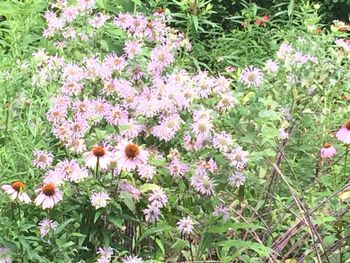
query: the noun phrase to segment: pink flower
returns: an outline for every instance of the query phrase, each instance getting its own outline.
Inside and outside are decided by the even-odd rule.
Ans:
[[[82,69],[78,65],[74,64],[68,64],[64,66],[62,76],[66,81],[73,82],[77,82],[84,78],[84,73]]]
[[[1,187],[4,192],[9,195],[12,200],[16,200],[18,198],[19,201],[21,202],[28,203],[26,204],[31,203],[31,199],[29,197],[25,192],[25,189],[26,187],[24,183],[20,181],[16,181],[10,185],[2,185]]]
[[[52,208],[59,202],[63,199],[62,193],[57,189],[54,183],[46,183],[39,189],[36,191],[40,193],[39,194],[34,201],[37,206],[43,205],[42,206],[43,209],[50,208],[48,209]]]
[[[39,150],[35,150],[34,152],[34,156],[35,158],[32,162],[35,167],[40,168],[45,168],[51,165],[53,160],[54,155],[46,151]]]
[[[321,148],[320,153],[322,158],[330,158],[334,156],[337,152],[335,148],[336,147],[334,147],[330,144],[329,143],[325,143],[323,146],[323,148]]]
[[[125,170],[130,171],[135,169],[141,166],[146,164],[148,159],[148,152],[142,149],[137,145],[127,141],[123,141],[118,144],[117,149],[115,156],[118,166],[121,170]]]
[[[211,134],[212,124],[209,120],[205,119],[200,119],[202,120],[198,120],[192,124],[192,129],[193,133],[198,137],[196,138],[207,139]]]
[[[209,196],[214,195],[215,191],[215,184],[211,178],[209,178],[209,176],[205,174],[198,174],[191,177],[190,182],[191,186],[198,192],[203,195],[205,195]]]
[[[83,154],[85,161],[86,166],[90,168],[95,168],[98,162],[99,167],[104,170],[107,170],[109,165],[113,158],[113,156],[111,152],[109,152],[107,148],[102,146],[94,146],[92,150]]]
[[[217,149],[222,152],[227,152],[233,144],[232,137],[224,131],[220,133],[215,133],[213,139],[213,145],[215,149]]]
[[[149,194],[148,200],[151,204],[151,205],[155,206],[159,208],[163,208],[166,204],[168,202],[168,198],[167,196],[162,189],[158,188],[154,189],[150,195]]]
[[[141,179],[143,179],[147,181],[151,181],[156,173],[156,168],[154,166],[146,165],[142,165],[138,167],[138,173]]]
[[[143,262],[142,258],[141,258],[137,256],[127,256],[122,259],[122,263],[143,263]]]
[[[336,137],[342,142],[346,144],[350,144],[350,121],[347,121],[339,130],[336,134]]]
[[[240,81],[249,87],[251,86],[258,87],[262,84],[263,80],[263,74],[260,69],[256,68],[252,66],[249,66],[243,70],[240,76]]]
[[[227,159],[229,160],[231,165],[235,167],[237,169],[241,169],[245,168],[248,162],[248,152],[242,150],[242,147],[236,147],[236,148],[231,151],[231,152],[226,154]]]
[[[195,223],[192,218],[188,216],[188,217],[183,218],[181,219],[177,222],[177,226],[181,234],[188,235],[192,234],[194,229],[194,225]]]
[[[157,221],[160,214],[160,208],[154,204],[149,204],[147,208],[143,210],[143,214],[144,212],[146,222],[155,222]]]
[[[97,209],[104,207],[106,207],[108,199],[109,201],[110,199],[110,197],[108,193],[106,192],[102,192],[96,193],[96,192],[92,194],[91,197],[90,196],[92,206],[93,206]]]
[[[142,51],[141,47],[141,43],[138,41],[126,41],[124,49],[125,53],[127,54],[128,58],[132,59],[133,58]]]
[[[180,159],[176,157],[172,159],[172,160],[167,167],[169,172],[173,177],[178,178],[183,177],[185,173],[186,173],[188,169],[188,165],[183,163],[179,160]]]
[[[40,237],[44,237],[51,231],[55,231],[58,225],[56,221],[55,223],[53,220],[46,219],[44,219],[39,222]]]
[[[234,186],[239,187],[245,183],[246,179],[246,178],[243,173],[239,172],[235,172],[237,173],[233,173],[228,179],[229,184]]]
[[[236,70],[236,68],[232,66],[228,66],[225,68],[226,72],[231,73]]]

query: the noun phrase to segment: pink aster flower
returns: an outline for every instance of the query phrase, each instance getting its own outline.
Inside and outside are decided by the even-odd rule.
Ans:
[[[109,165],[113,158],[113,156],[111,152],[105,147],[97,145],[98,146],[94,146],[92,150],[83,154],[83,156],[85,161],[85,165],[90,168],[95,168],[97,164],[104,170],[107,170]]]
[[[139,200],[141,195],[141,193],[139,189],[129,183],[125,181],[122,181],[118,186],[118,190],[120,191],[124,191],[130,193],[132,197],[136,200]]]
[[[117,152],[116,150],[115,156],[118,166],[121,170],[125,170],[130,171],[135,169],[141,166],[146,164],[148,159],[148,152],[140,148],[138,145],[124,140],[119,143],[117,147]]]
[[[111,260],[114,253],[113,248],[109,247],[105,248],[99,247],[97,253],[99,257],[96,262],[97,263],[109,263]]]
[[[218,205],[214,208],[214,210],[213,215],[216,216],[222,216],[224,221],[227,221],[229,218],[229,211],[227,207],[226,207],[222,204]]]
[[[141,47],[141,43],[138,41],[126,41],[124,49],[125,53],[127,54],[128,58],[132,59],[133,58],[142,51]]]
[[[0,257],[1,263],[11,263],[13,262],[10,253],[11,255],[11,250],[8,248],[4,247],[0,247]]]
[[[188,169],[188,165],[184,163],[183,163],[179,160],[180,159],[176,157],[172,159],[172,160],[167,167],[169,172],[174,178],[178,178],[183,177],[185,173],[186,173]]]
[[[20,181],[15,181],[17,182],[14,182],[10,185],[2,185],[1,187],[4,192],[9,195],[12,200],[16,200],[17,199],[21,202],[28,203],[26,204],[31,203],[31,200],[27,194],[26,195],[25,189],[26,187],[24,183]]]
[[[133,21],[133,17],[128,13],[121,13],[115,18],[114,23],[117,27],[120,27],[124,29],[128,29],[132,25]]]
[[[87,10],[91,10],[94,6],[96,1],[94,0],[78,0],[78,2],[77,7],[78,5],[80,9],[84,11]]]
[[[177,222],[177,226],[182,235],[189,235],[193,233],[194,229],[195,222],[194,221],[191,217],[187,216],[187,217],[181,219]]]
[[[39,192],[39,194],[36,198],[34,202],[37,206],[41,205],[43,209],[50,208],[48,209],[52,208],[59,202],[63,199],[63,194],[59,191],[54,183],[46,183],[39,189],[35,192]]]
[[[160,213],[160,209],[157,205],[153,204],[149,204],[146,209],[143,210],[143,211],[145,218],[146,222],[156,222],[158,220]]]
[[[89,19],[88,21],[90,25],[98,29],[102,27],[109,18],[109,16],[107,15],[101,14],[103,13],[99,13],[95,16],[90,18]]]
[[[264,69],[268,72],[270,73],[274,73],[278,72],[279,68],[279,66],[277,62],[271,59],[268,59],[265,63]]]
[[[251,86],[258,87],[262,84],[263,80],[263,74],[260,69],[256,68],[252,66],[249,66],[243,70],[240,76],[240,81],[249,87]]]
[[[226,156],[230,162],[232,166],[233,166],[238,169],[242,169],[245,168],[248,162],[247,156],[248,158],[248,152],[242,150],[242,147],[236,147],[236,148],[231,151],[231,152],[226,154]]]
[[[206,139],[210,137],[211,135],[212,124],[209,120],[205,119],[200,119],[202,120],[198,120],[192,124],[192,130],[193,132],[197,137],[198,138]]]
[[[334,155],[338,153],[337,152],[335,148],[335,147],[328,143],[325,143],[323,146],[323,148],[321,148],[320,153],[322,158],[330,158],[334,156]]]
[[[75,64],[68,64],[64,66],[62,74],[63,79],[70,82],[77,82],[83,79],[84,77],[84,72],[82,68]]]
[[[236,172],[232,174],[228,179],[229,184],[234,186],[239,187],[245,183],[246,179],[246,178],[243,173],[239,172]]]
[[[111,125],[120,125],[125,124],[128,120],[128,112],[122,108],[117,105],[113,107],[110,107],[108,111],[106,113],[106,118],[107,122]]]
[[[148,200],[151,204],[160,208],[163,208],[166,204],[168,202],[168,198],[167,196],[162,189],[158,188],[155,189],[151,191],[153,192],[149,195]]]
[[[285,131],[285,130],[284,128],[280,128],[279,131],[279,133],[278,138],[284,140],[289,138],[289,133]]]
[[[92,206],[93,206],[97,209],[108,206],[107,205],[107,201],[111,200],[110,199],[110,197],[108,193],[103,191],[104,192],[95,193],[97,192],[92,193],[91,198],[90,196]]]
[[[32,162],[35,167],[40,168],[45,168],[51,165],[53,161],[53,160],[54,155],[46,151],[40,150],[36,150],[34,151],[34,155],[35,159]]]
[[[214,195],[215,191],[215,184],[214,182],[208,175],[204,174],[198,174],[191,177],[190,182],[191,186],[198,192],[203,195],[205,195],[209,196]]]
[[[54,221],[49,219],[44,219],[39,222],[39,227],[40,235],[41,237],[45,237],[50,231],[55,231],[58,225],[57,222]]]
[[[347,121],[338,131],[336,134],[336,136],[338,139],[340,141],[346,144],[350,144],[350,121]]]
[[[226,72],[231,73],[235,71],[236,69],[236,68],[232,66],[228,66],[225,68]]]
[[[143,262],[142,258],[141,258],[137,256],[127,256],[122,259],[122,263],[143,263]]]
[[[213,139],[213,145],[215,149],[217,149],[222,152],[227,152],[233,144],[232,137],[224,131],[220,133],[215,133]]]
[[[151,181],[156,173],[156,168],[154,166],[146,165],[140,165],[138,168],[138,173],[141,179],[143,179],[147,181]]]

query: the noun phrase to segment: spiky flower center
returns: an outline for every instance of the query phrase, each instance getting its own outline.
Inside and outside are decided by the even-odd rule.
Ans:
[[[126,146],[124,151],[125,151],[126,156],[129,158],[134,158],[139,155],[140,151],[138,145],[134,144],[131,143]]]
[[[94,147],[92,151],[93,151],[93,154],[97,157],[103,157],[106,153],[105,148],[102,146],[98,146]]]
[[[347,130],[350,130],[350,120],[346,122],[345,126]]]
[[[45,155],[39,155],[38,157],[38,161],[41,162],[46,162],[47,160],[47,156]]]
[[[331,146],[331,144],[327,143],[326,143],[322,146],[325,148],[330,148]]]
[[[255,73],[254,72],[250,72],[247,77],[247,79],[251,82],[252,82],[256,81],[257,77]]]
[[[48,196],[53,196],[56,192],[56,188],[54,184],[52,183],[49,183],[45,184],[42,188],[43,193]]]
[[[18,181],[13,183],[12,184],[12,188],[16,190],[17,192],[24,191],[25,189],[25,184],[22,182]]]

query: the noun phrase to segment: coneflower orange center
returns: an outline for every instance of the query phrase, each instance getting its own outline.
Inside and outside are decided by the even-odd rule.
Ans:
[[[12,188],[16,190],[17,192],[24,191],[25,189],[25,184],[22,182],[18,181],[13,183],[12,184]]]
[[[95,147],[94,147],[92,151],[93,151],[93,154],[97,157],[101,157],[105,155],[106,153],[105,148],[101,146],[97,146]]]
[[[55,185],[52,183],[47,183],[49,184],[45,184],[42,188],[43,193],[48,196],[51,196],[55,194],[56,190]]]
[[[131,143],[126,146],[124,152],[125,150],[125,153],[128,158],[132,158],[136,157],[139,153],[140,152],[139,149],[138,145],[134,144]]]
[[[330,148],[331,146],[331,144],[327,143],[326,143],[322,146],[325,148]]]
[[[345,125],[345,126],[349,131],[350,129],[350,121],[347,121]]]

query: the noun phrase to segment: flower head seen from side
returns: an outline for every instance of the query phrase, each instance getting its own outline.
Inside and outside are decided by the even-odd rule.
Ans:
[[[109,247],[105,248],[99,247],[97,253],[99,257],[96,262],[97,263],[109,263],[112,258],[114,252],[113,248]]]
[[[91,202],[92,206],[93,206],[97,209],[108,206],[107,205],[107,201],[110,200],[110,197],[108,193],[106,192],[102,192],[96,193],[96,192],[92,194],[90,198],[91,198]]]
[[[263,80],[263,74],[261,70],[252,66],[249,66],[243,70],[240,76],[240,80],[241,82],[249,87],[251,86],[258,87],[262,84]]]
[[[90,168],[96,168],[97,163],[102,170],[107,170],[109,165],[112,160],[112,153],[108,151],[109,150],[105,147],[99,145],[92,147],[92,150],[83,154],[86,166]]]
[[[34,166],[38,168],[42,168],[42,169],[47,167],[50,166],[53,160],[53,154],[49,153],[50,152],[40,150],[36,150],[35,152],[34,150],[34,156],[35,158],[32,163],[33,163]]]
[[[122,263],[143,263],[143,262],[142,258],[141,258],[137,256],[127,256],[122,259]]]
[[[336,134],[336,136],[338,139],[340,141],[346,144],[350,144],[350,120],[349,120],[340,128]]]
[[[187,216],[187,217],[181,219],[176,223],[178,228],[181,233],[181,234],[185,235],[189,235],[193,233],[194,229],[194,225],[195,223],[191,217]]]
[[[3,263],[11,263],[12,261],[12,259],[10,255],[11,252],[9,248],[4,247],[0,247],[0,262]]]
[[[127,141],[123,141],[118,144],[117,149],[115,156],[118,166],[121,170],[125,170],[130,171],[142,166],[146,164],[148,159],[149,153],[136,144]]]
[[[10,185],[2,185],[1,187],[4,192],[9,195],[12,200],[16,200],[17,199],[21,202],[28,203],[26,204],[31,203],[31,200],[25,191],[26,186],[25,185],[24,183],[20,181],[15,181],[17,182],[14,182]]]
[[[63,196],[54,183],[46,183],[39,189],[36,191],[40,193],[39,194],[36,198],[34,202],[37,206],[41,205],[43,209],[52,208],[59,202],[63,199]]]
[[[39,222],[39,227],[40,235],[41,237],[45,237],[50,231],[55,231],[57,227],[58,223],[54,221],[49,219],[44,219]]]
[[[320,152],[322,158],[330,158],[334,156],[337,152],[335,148],[335,147],[328,143],[325,143],[321,149]]]

